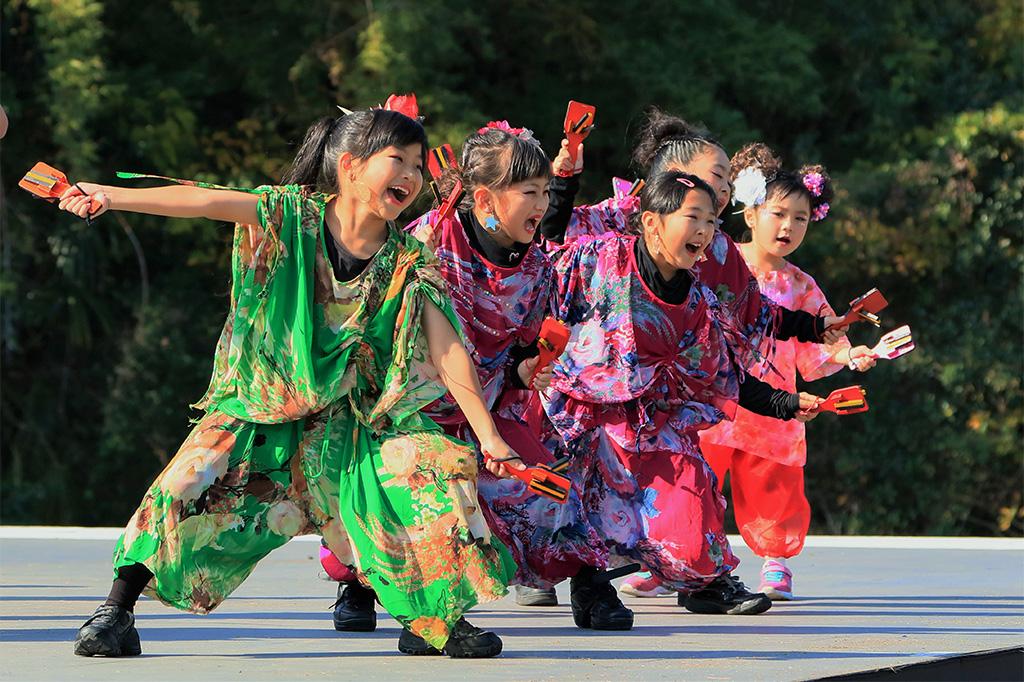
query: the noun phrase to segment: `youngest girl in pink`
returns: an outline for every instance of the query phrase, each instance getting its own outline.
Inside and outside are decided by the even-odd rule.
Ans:
[[[775,599],[793,599],[792,574],[785,561],[802,551],[809,525],[811,511],[804,492],[803,466],[806,460],[805,424],[797,420],[783,421],[763,417],[739,407],[735,421],[725,421],[701,434],[701,449],[721,484],[730,469],[735,521],[746,544],[765,561],[761,573],[760,591]],[[770,150],[762,144],[749,144],[731,159],[737,199],[745,203],[744,217],[753,239],[739,247],[762,292],[784,308],[820,315],[835,315],[813,277],[785,259],[801,245],[809,224],[825,219],[832,194],[831,182],[822,167],[806,167],[795,173],[784,172]],[[832,345],[815,345],[794,340],[778,341],[771,361],[778,374],[762,364],[759,372],[750,372],[775,387],[795,393],[797,371],[804,381],[813,381],[835,373],[846,367],[863,371],[874,365],[868,347],[854,347],[844,338]]]

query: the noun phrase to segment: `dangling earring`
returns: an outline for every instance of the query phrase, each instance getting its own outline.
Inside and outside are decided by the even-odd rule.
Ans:
[[[355,179],[355,175],[353,174],[349,176],[356,197],[361,203],[368,204],[371,198],[372,193],[368,185],[361,181]]]
[[[500,229],[500,224],[495,214],[491,214],[485,218],[484,225],[485,230],[491,233],[495,233]]]
[[[654,257],[660,253],[660,239],[657,234],[656,230],[651,230],[649,239],[645,238],[645,243],[651,256]]]

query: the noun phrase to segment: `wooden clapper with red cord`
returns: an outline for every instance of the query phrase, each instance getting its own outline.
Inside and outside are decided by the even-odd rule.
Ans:
[[[645,181],[639,178],[631,182],[622,178],[616,177],[612,178],[613,197],[620,200],[629,197],[637,196],[643,188]]]
[[[527,385],[532,388],[535,377],[545,367],[562,355],[568,345],[570,334],[568,327],[554,318],[549,317],[543,321],[538,338],[538,359]]]
[[[870,352],[871,356],[877,359],[884,359],[893,360],[909,353],[916,348],[910,328],[907,324],[884,335]]]
[[[834,391],[812,412],[816,413],[825,412],[830,412],[841,415],[849,415],[868,411],[869,407],[866,397],[866,390],[861,386],[857,385],[838,389]]]
[[[69,189],[73,186],[68,180],[66,175],[61,171],[42,162],[37,162],[18,183],[19,187],[26,190],[36,196],[48,201],[57,201]],[[89,213],[94,213],[102,207],[102,203],[92,198]],[[87,216],[87,222],[91,222]]]
[[[571,100],[568,105],[567,111],[563,126],[563,130],[568,143],[567,147],[572,169],[576,166],[580,145],[593,130],[597,107]],[[571,170],[565,175],[573,175]]]
[[[888,306],[888,302],[877,288],[874,288],[850,302],[850,309],[839,323],[833,324],[832,327],[844,327],[856,322],[865,321],[877,326],[881,326],[881,320],[876,314]]]
[[[438,181],[445,169],[458,167],[454,152],[450,144],[445,144],[430,150],[427,156],[427,166],[432,179],[430,186],[439,206],[436,220],[439,224],[443,220],[450,218],[462,197],[464,189],[460,179],[456,179],[454,187],[446,198],[441,195]]]
[[[559,472],[568,467],[569,458],[563,458],[550,465],[527,466],[523,469],[515,469],[511,467],[505,467],[508,472],[526,484],[531,491],[549,498],[561,504],[566,504],[571,487],[571,481]],[[506,459],[497,459],[485,450],[484,455],[487,460],[503,463],[510,460]]]
[[[564,457],[549,465],[530,466],[522,470],[507,468],[509,472],[524,482],[533,491],[563,504],[567,501],[571,486],[571,481],[561,474],[569,467],[570,457]],[[538,337],[538,353],[536,365],[527,385],[532,387],[535,378],[539,371],[550,364],[562,354],[567,346],[570,336],[568,327],[553,318],[546,318],[542,324]],[[484,456],[490,461],[504,461],[495,459],[485,451]]]

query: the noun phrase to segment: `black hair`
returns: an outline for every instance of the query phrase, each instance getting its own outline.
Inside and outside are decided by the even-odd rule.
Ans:
[[[630,216],[630,225],[633,231],[639,233],[642,212],[648,211],[661,215],[668,215],[678,210],[683,204],[688,193],[692,191],[704,191],[710,199],[714,210],[717,199],[714,191],[705,181],[694,175],[673,170],[656,173],[648,177],[640,193],[640,208]]]
[[[473,190],[481,186],[497,190],[504,189],[514,184],[536,178],[550,179],[552,173],[550,160],[537,141],[532,138],[524,138],[497,128],[488,128],[481,132],[472,133],[463,145],[461,164],[458,168],[450,167],[443,173],[439,182],[439,189],[444,196],[449,194],[457,177],[462,181],[465,193],[459,207],[462,211],[473,208]]]
[[[398,112],[379,109],[352,112],[337,118],[326,117],[318,120],[308,129],[289,170],[284,174],[283,184],[303,185],[310,186],[319,191],[330,193],[338,191],[337,162],[342,153],[348,152],[358,159],[365,159],[390,146],[403,147],[413,144],[420,144],[422,148],[421,160],[425,164],[428,143],[426,133],[420,122]]]
[[[663,172],[671,165],[687,165],[697,158],[715,149],[725,150],[706,128],[696,125],[652,107],[648,111],[648,117],[640,132],[638,142],[633,154],[633,161],[637,168],[649,175]]]

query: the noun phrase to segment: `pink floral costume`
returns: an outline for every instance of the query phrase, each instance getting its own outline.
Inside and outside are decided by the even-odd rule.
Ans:
[[[740,407],[734,421],[723,423],[701,434],[701,446],[721,485],[727,471],[732,470],[732,490],[737,523],[745,541],[759,556],[788,557],[799,553],[805,540],[810,518],[810,509],[804,494],[803,467],[806,460],[805,425],[797,420],[781,421],[755,414]],[[833,345],[818,345],[790,340],[777,342],[772,362],[778,373],[770,371],[763,362],[749,373],[776,387],[795,393],[797,370],[804,381],[813,381],[835,373],[844,367],[831,361],[835,354],[851,345],[845,338]],[[756,276],[762,292],[783,307],[818,314],[835,314],[812,277],[794,265],[787,263],[781,270],[765,272],[749,266]]]

